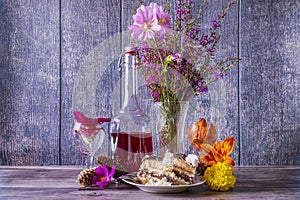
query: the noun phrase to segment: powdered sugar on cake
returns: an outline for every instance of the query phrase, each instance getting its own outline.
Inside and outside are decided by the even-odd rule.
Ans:
[[[197,167],[197,166],[199,162],[198,157],[194,154],[189,154],[185,159],[186,162],[190,163],[193,167]]]

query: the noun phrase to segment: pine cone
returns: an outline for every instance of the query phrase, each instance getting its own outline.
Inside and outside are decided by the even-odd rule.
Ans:
[[[96,175],[95,172],[96,167],[94,167],[92,168],[86,169],[81,171],[79,175],[78,176],[78,180],[79,184],[80,184],[85,187],[88,186],[92,185],[91,180],[92,182],[92,178]]]
[[[99,155],[98,160],[99,165],[104,164],[108,167],[109,171],[111,171],[111,167],[114,166],[115,166],[116,170],[114,176],[112,177],[117,178],[127,173],[124,170],[124,169],[121,164],[116,161],[112,159],[107,157],[108,156],[100,156]]]
[[[201,176],[202,175],[204,175],[204,173],[208,166],[206,165],[208,164],[202,163],[198,163],[198,165],[196,169],[196,173]]]

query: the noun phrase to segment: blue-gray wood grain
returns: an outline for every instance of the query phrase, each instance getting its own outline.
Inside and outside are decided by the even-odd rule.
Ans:
[[[272,165],[278,164],[285,165],[295,164],[299,158],[300,146],[300,56],[300,2],[296,0],[280,1],[260,1],[248,0],[241,3],[241,55],[245,57],[240,68],[240,99],[241,145],[241,160],[243,165],[256,165],[262,163]]]
[[[82,164],[82,157],[75,145],[72,135],[73,121],[73,110],[88,111],[92,115],[110,116],[115,112],[119,96],[117,89],[119,79],[116,64],[117,55],[128,45],[128,34],[124,33],[131,22],[132,8],[137,5],[134,1],[124,0],[110,1],[58,0],[49,2],[33,0],[27,1],[16,1],[0,0],[0,72],[1,82],[0,109],[1,113],[0,154],[0,165],[25,165]],[[198,109],[203,110],[207,102],[214,104],[215,114],[212,119],[216,120],[221,140],[228,135],[235,136],[237,143],[233,156],[239,165],[298,165],[300,125],[299,99],[299,78],[300,4],[297,0],[277,1],[265,1],[243,0],[233,5],[221,28],[222,35],[217,57],[230,56],[234,57],[243,56],[244,60],[237,65],[211,94],[195,99],[190,103]],[[204,29],[226,4],[227,0],[220,1],[212,0],[205,6],[202,24]],[[189,110],[188,125],[206,114],[191,107]],[[139,94],[143,99],[147,90],[142,86]],[[107,152],[107,140],[101,150]],[[159,4],[164,0],[157,0]],[[173,7],[177,1],[173,0]],[[89,89],[96,91],[89,93]]]
[[[14,1],[6,0],[0,0],[0,69],[1,85],[0,106],[1,120],[0,127],[1,131],[0,136],[0,165],[50,165],[59,164],[59,136],[60,138],[59,100],[60,76],[59,78],[60,65],[59,52],[60,54],[59,43],[60,38],[59,29],[59,0],[48,1],[42,0],[23,1],[19,0]]]

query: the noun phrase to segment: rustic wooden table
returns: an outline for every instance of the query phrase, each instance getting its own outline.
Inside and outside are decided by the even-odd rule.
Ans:
[[[148,199],[197,199],[212,200],[235,199],[282,199],[287,200],[300,199],[300,167],[236,167],[235,174],[237,178],[237,182],[235,187],[232,191],[224,192],[220,192],[210,191],[206,185],[197,186],[182,193],[172,194],[155,194],[147,193],[135,188],[129,188],[125,184],[125,188],[112,188],[93,190],[81,190],[76,180],[78,174],[82,169],[79,167],[61,166],[47,167],[16,167],[0,166],[0,199],[29,199],[33,200],[52,199],[119,199],[124,200],[128,199],[132,200],[137,199],[141,200]]]

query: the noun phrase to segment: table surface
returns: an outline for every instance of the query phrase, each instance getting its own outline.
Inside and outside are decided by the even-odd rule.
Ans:
[[[205,200],[250,199],[282,199],[287,200],[300,199],[300,167],[236,167],[234,173],[237,178],[237,182],[233,190],[225,192],[210,191],[206,185],[202,185],[189,189],[185,192],[174,194],[153,194],[144,192],[136,188],[129,188],[124,184],[125,188],[111,188],[92,190],[80,190],[81,186],[77,182],[77,176],[83,167],[67,166],[33,167],[22,167],[0,166],[0,199],[29,199],[33,200],[50,199],[113,199],[132,200],[137,199],[141,200],[152,199],[201,199]]]

